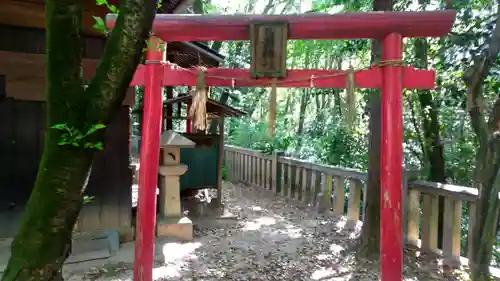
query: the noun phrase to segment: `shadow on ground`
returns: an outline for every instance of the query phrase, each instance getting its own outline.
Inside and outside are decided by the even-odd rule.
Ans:
[[[374,261],[358,262],[355,257],[355,243],[361,227],[360,223],[351,223],[342,218],[337,218],[329,214],[318,214],[310,207],[291,201],[273,196],[270,192],[257,188],[239,185],[235,186],[225,183],[224,205],[240,218],[231,224],[195,227],[195,238],[193,242],[183,243],[161,239],[157,240],[156,257],[157,263],[154,270],[154,280],[181,280],[185,281],[198,280],[210,281],[221,280],[229,281],[306,280],[339,281],[370,280],[379,280],[378,262]],[[101,265],[72,274],[70,280],[76,281],[81,280],[132,281],[133,244],[123,245],[117,256],[107,261],[109,265]],[[442,273],[437,259],[423,257],[414,258],[408,255],[405,262],[405,280],[459,280]]]

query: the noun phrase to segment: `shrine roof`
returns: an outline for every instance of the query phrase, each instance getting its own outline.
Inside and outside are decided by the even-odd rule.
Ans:
[[[197,42],[170,42],[167,47],[167,60],[182,67],[203,66],[209,68],[218,66],[224,62],[225,57],[220,54],[203,43]]]
[[[197,144],[196,143],[187,138],[180,134],[172,130],[168,130],[161,135],[160,142],[160,147],[193,147]]]
[[[223,104],[213,99],[209,98],[208,97],[206,105],[207,109],[207,113],[216,115],[220,117],[224,116],[235,117],[240,117],[246,115],[246,112],[242,111],[238,109],[225,104]],[[171,104],[190,103],[192,102],[193,96],[190,94],[186,94],[181,96],[167,100],[164,104]]]

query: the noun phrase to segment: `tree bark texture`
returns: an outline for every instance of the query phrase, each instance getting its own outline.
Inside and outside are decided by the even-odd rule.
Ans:
[[[381,111],[380,90],[370,92],[368,105],[370,117],[369,120],[369,138],[368,161],[368,179],[366,191],[367,192],[366,201],[364,204],[365,215],[357,253],[360,258],[365,259],[378,259],[380,254],[380,168],[381,155],[380,148],[381,144],[380,140],[381,130]],[[373,0],[373,11],[390,11],[393,7],[393,0]],[[381,55],[381,41],[372,41],[372,63],[380,61]]]
[[[443,183],[445,182],[445,169],[444,148],[440,136],[440,127],[438,113],[439,110],[438,105],[429,90],[419,90],[417,93],[420,105],[421,118],[423,137],[423,152],[426,163],[424,165],[429,168],[427,178],[429,181]],[[416,62],[416,67],[423,69],[428,69],[428,46],[427,39],[423,38],[417,38],[414,42]],[[438,236],[438,247],[442,249],[443,236],[444,214],[444,197],[439,195]],[[427,0],[419,0],[420,5],[425,5]]]
[[[82,64],[82,39],[81,35],[83,0],[47,0],[46,5],[46,13],[47,97],[47,124],[44,150],[35,184],[21,221],[20,228],[12,244],[10,259],[1,281],[51,281],[62,280],[62,265],[70,253],[72,231],[80,210],[82,200],[95,150],[82,146],[58,145],[62,132],[50,127],[56,124],[65,124],[72,129],[85,132],[96,124],[108,124],[123,102],[128,87],[140,58],[154,18],[156,2],[148,0],[125,0],[116,24],[115,30],[110,37],[95,76],[90,82],[88,88],[84,88],[81,70]],[[104,131],[91,135],[89,141],[94,142],[103,141]]]
[[[472,126],[478,139],[479,147],[477,153],[473,184],[479,191],[475,216],[476,222],[473,231],[471,269],[473,281],[484,281],[489,280],[489,266],[491,262],[493,247],[496,241],[496,233],[500,210],[500,200],[498,196],[500,189],[500,179],[499,175],[500,165],[500,97],[495,101],[491,114],[487,119],[484,112],[483,101],[484,82],[490,73],[491,68],[496,62],[500,49],[500,5],[498,5],[496,24],[487,49],[480,55],[476,57],[472,66],[463,74],[468,93],[468,108]]]

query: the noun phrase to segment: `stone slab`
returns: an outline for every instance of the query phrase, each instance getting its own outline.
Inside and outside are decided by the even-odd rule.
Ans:
[[[0,210],[0,239],[11,238],[15,236],[19,228],[20,220],[22,214],[24,210],[24,206],[16,206],[11,209],[5,210]],[[6,204],[2,204],[1,208]]]
[[[187,218],[164,218],[157,221],[157,237],[167,237],[176,238],[185,241],[193,241],[193,225],[191,220]]]
[[[66,264],[72,264],[90,261],[103,260],[111,257],[116,254],[120,247],[120,232],[116,230],[107,230],[102,232],[92,233],[75,233],[73,238],[72,247],[72,253],[65,263]],[[13,239],[0,239],[0,275],[4,270],[10,257],[11,251],[10,246]]]
[[[76,263],[90,260],[105,259],[111,257],[118,251],[120,243],[120,233],[116,230],[106,230],[98,233],[76,234],[73,238],[72,253],[65,263]]]

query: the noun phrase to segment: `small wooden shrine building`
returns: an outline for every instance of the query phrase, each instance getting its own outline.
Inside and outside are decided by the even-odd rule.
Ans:
[[[182,108],[188,109],[192,105],[194,96],[190,94],[184,94],[172,99],[167,100],[166,104],[171,105],[175,105],[176,110],[171,119],[182,119],[187,120],[186,125],[186,132],[179,132],[185,137],[192,141],[196,144],[194,148],[181,148],[180,158],[182,163],[188,166],[188,170],[180,179],[180,188],[181,192],[187,192],[190,190],[196,190],[210,188],[217,189],[220,195],[222,184],[222,174],[224,139],[224,117],[240,117],[247,114],[240,110],[207,97],[206,104],[207,121],[211,125],[204,131],[198,131],[193,128],[191,120],[186,109],[186,114],[182,117]],[[217,200],[221,200],[219,196]]]
[[[17,231],[20,216],[29,197],[37,174],[38,166],[43,149],[45,128],[45,9],[43,0],[0,0],[0,60],[0,238],[12,238]],[[132,195],[133,169],[130,164],[130,106],[134,104],[135,90],[130,88],[123,105],[108,127],[105,138],[105,149],[96,155],[87,190],[88,194],[94,197],[91,203],[85,204],[76,227],[77,232],[91,232],[109,229],[119,230],[123,238],[130,239],[133,235],[132,210]],[[90,79],[95,71],[107,39],[92,29],[94,23],[93,16],[103,16],[108,12],[106,7],[96,5],[95,0],[85,0],[83,38],[84,36],[83,57],[84,79]],[[169,45],[167,57],[171,62],[187,67],[200,64],[209,67],[217,67],[224,58],[203,44],[190,42],[176,42]],[[186,0],[163,1],[162,13],[183,13],[192,1]]]

